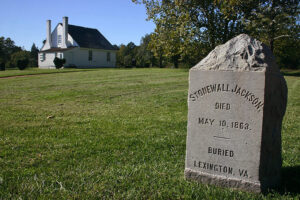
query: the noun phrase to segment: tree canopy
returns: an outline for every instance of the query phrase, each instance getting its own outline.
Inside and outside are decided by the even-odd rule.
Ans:
[[[241,33],[246,33],[266,43],[276,53],[280,52],[275,49],[280,47],[280,42],[274,42],[277,40],[299,41],[299,0],[250,0],[246,1],[232,0],[190,0],[186,1],[178,0],[131,0],[135,3],[141,3],[145,5],[147,11],[148,19],[153,21],[156,26],[155,30],[151,37],[149,44],[151,50],[157,58],[160,56],[174,63],[175,68],[178,66],[178,61],[182,62],[186,62],[192,65],[197,62],[216,46],[225,42],[235,36]]]
[[[37,46],[33,43],[32,47],[30,52],[25,50],[20,47],[16,46],[14,41],[8,37],[9,38],[0,37],[0,62],[1,70],[5,70],[5,68],[14,68],[18,67],[20,69],[24,69],[29,66],[32,67],[37,67],[38,65],[38,53],[39,51]]]

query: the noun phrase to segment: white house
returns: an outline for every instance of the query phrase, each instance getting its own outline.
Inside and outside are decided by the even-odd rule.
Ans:
[[[47,20],[47,38],[44,44],[39,53],[39,58],[38,62],[39,68],[55,68],[53,61],[55,57],[62,58],[66,59],[65,67],[89,68],[100,67],[116,67],[116,50],[106,38],[96,29],[89,28],[78,26],[68,24],[68,17],[63,17],[63,23],[59,23],[51,33],[51,20]]]

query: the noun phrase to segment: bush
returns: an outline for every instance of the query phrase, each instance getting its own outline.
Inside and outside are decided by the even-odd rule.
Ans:
[[[5,64],[5,68],[14,68],[15,67],[12,63],[11,61],[7,61]]]
[[[0,71],[5,71],[5,63],[4,62],[0,62]]]
[[[34,67],[38,67],[38,60],[34,58],[30,58],[29,63],[29,67],[34,68]]]
[[[4,59],[1,59],[0,57],[0,71],[5,71],[5,64]]]
[[[62,58],[64,59],[62,59],[55,57],[55,59],[53,61],[55,65],[56,69],[58,69],[62,67],[66,62],[66,59]]]
[[[18,51],[20,52],[13,53],[11,57],[10,64],[9,62],[10,66],[13,66],[19,68],[21,70],[23,70],[28,67],[30,56],[29,52],[25,51]]]
[[[300,69],[300,50],[299,46],[300,44],[300,40],[295,40],[290,38],[286,38],[281,40],[276,41],[276,47],[274,48],[274,52],[276,59],[276,61],[280,68],[296,69]]]
[[[20,69],[18,70],[23,70],[28,67],[29,59],[19,59],[21,60],[17,60],[17,67]]]

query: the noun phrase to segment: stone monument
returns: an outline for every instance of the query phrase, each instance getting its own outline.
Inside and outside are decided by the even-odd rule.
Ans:
[[[185,177],[189,180],[195,180],[203,183],[239,189],[254,192],[261,192],[273,187],[277,187],[280,183],[280,174],[282,162],[281,153],[281,127],[287,101],[287,90],[286,83],[276,64],[272,53],[268,47],[259,41],[245,34],[241,34],[222,45],[218,46],[206,57],[190,70],[189,79],[188,108],[187,143],[186,152]]]

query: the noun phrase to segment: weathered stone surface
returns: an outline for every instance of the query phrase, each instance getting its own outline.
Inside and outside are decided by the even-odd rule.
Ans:
[[[252,38],[245,34],[242,34],[217,47],[209,53],[207,57],[200,61],[193,69],[212,70],[219,70],[242,71],[280,71],[275,63],[274,57],[270,49],[264,44],[259,41]]]
[[[270,50],[262,43],[246,35],[242,34],[219,46],[198,64],[190,70],[188,104],[188,126],[185,175],[186,178],[205,183],[228,187],[237,188],[253,192],[259,192],[279,185],[280,181],[281,157],[281,125],[286,106],[287,90],[285,80],[280,74]]]

